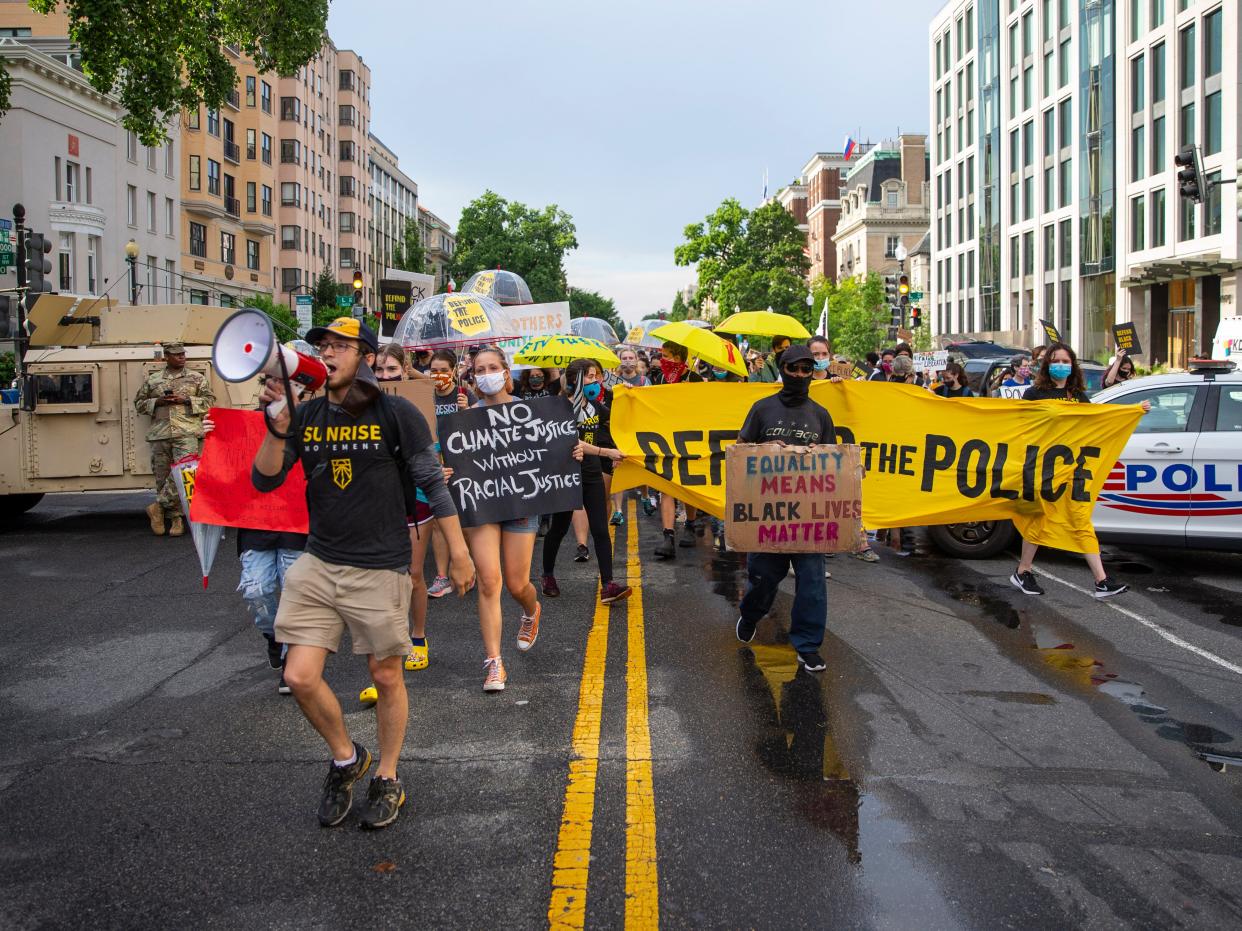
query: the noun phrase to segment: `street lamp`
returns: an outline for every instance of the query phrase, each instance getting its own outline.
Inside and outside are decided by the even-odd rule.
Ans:
[[[450,278],[447,283],[447,289],[448,293],[454,293],[457,287],[456,281],[452,278]]]
[[[139,254],[139,248],[136,242],[131,238],[127,243],[124,250],[126,255],[126,260],[129,266],[131,305],[137,305],[138,289],[138,285],[136,267],[136,260]]]

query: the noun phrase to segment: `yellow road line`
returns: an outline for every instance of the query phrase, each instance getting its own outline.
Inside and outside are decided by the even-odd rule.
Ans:
[[[657,929],[659,924],[659,902],[654,795],[648,705],[648,688],[641,571],[638,553],[637,505],[632,499],[629,504],[627,542],[627,582],[634,590],[627,602],[628,617],[626,817],[626,850],[625,929]]]
[[[555,858],[548,918],[549,926],[554,929],[582,929],[585,922],[587,890],[599,756],[600,734],[609,623],[609,606],[598,602],[587,641],[580,687],[579,702],[572,738],[573,757],[569,764],[569,773]]]

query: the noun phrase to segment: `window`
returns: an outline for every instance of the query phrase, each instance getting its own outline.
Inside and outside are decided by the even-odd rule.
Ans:
[[[1033,11],[1029,11],[1024,14],[1021,21],[1022,29],[1022,52],[1024,58],[1031,56],[1033,52]]]
[[[355,214],[352,212],[341,212],[339,215],[339,230],[342,232],[353,232],[355,229]]]
[[[302,232],[300,227],[295,225],[283,225],[281,228],[281,248],[287,250],[300,250],[302,242]]]
[[[1140,54],[1130,61],[1131,100],[1132,104],[1132,112],[1137,113],[1142,112],[1145,106],[1145,56]]]
[[[281,103],[280,120],[299,122],[301,121],[301,109],[299,97],[281,97]]]
[[[168,301],[173,302],[177,300],[175,284],[176,273],[174,260],[169,259],[165,263],[165,287]]]
[[[1070,56],[1070,40],[1066,39],[1060,43],[1058,59],[1058,80],[1059,87],[1064,88],[1069,84],[1069,79],[1071,67]]]
[[[1043,269],[1047,272],[1054,271],[1056,262],[1055,226],[1051,225],[1046,225],[1043,230]]]
[[[1023,158],[1022,163],[1024,168],[1029,167],[1033,164],[1034,150],[1034,138],[1033,140],[1034,126],[1033,121],[1028,121],[1022,125],[1022,152]]]
[[[1166,147],[1165,118],[1163,116],[1155,118],[1152,122],[1151,155],[1151,173],[1158,173],[1164,170],[1166,165],[1165,157]]]
[[[129,226],[136,227],[138,210],[137,191],[136,187],[132,185],[127,185],[127,221]]]
[[[207,229],[205,225],[191,221],[189,225],[190,239],[190,255],[203,258],[206,258],[206,233]]]
[[[272,165],[272,137],[266,133],[261,133],[261,161],[265,164]]]
[[[350,105],[339,105],[339,125],[344,126],[356,126],[356,109]]]
[[[1015,279],[1020,276],[1020,261],[1019,246],[1020,240],[1018,236],[1013,236],[1010,240],[1010,278]]]
[[[900,241],[899,237],[894,235],[886,236],[885,253],[885,258],[894,258]]]
[[[207,292],[199,289],[189,289],[189,303],[196,305],[208,305]]]
[[[87,292],[93,295],[98,293],[98,257],[100,237],[94,236],[88,236],[87,269]]]
[[[1033,212],[1033,177],[1027,174],[1023,179],[1022,183],[1023,195],[1023,219],[1027,220],[1031,219]]]
[[[264,216],[272,216],[272,198],[273,190],[271,186],[265,185],[261,185],[261,211]]]
[[[1224,384],[1220,384],[1215,390],[1219,391],[1218,410],[1215,431],[1220,432],[1235,432],[1242,431],[1242,387]]]
[[[1218,7],[1204,18],[1204,77],[1209,78],[1221,73],[1222,65],[1222,8]]]
[[[967,8],[965,15],[965,47],[967,52],[971,51],[973,47],[973,8]]]
[[[1150,28],[1154,29],[1164,24],[1165,20],[1165,13],[1164,8],[1168,0],[1150,0],[1151,5],[1150,10]]]
[[[131,131],[126,131],[126,155],[129,162],[137,163],[137,138],[135,133]]]
[[[165,158],[165,175],[170,178],[174,177],[175,161],[174,142],[170,139],[166,144],[164,148]]]
[[[146,147],[146,165],[147,169],[152,171],[156,170],[157,165],[156,156],[156,149],[151,147]]]
[[[1023,71],[1022,78],[1022,107],[1024,111],[1031,108],[1033,101],[1033,67],[1028,67]]]
[[[59,287],[61,292],[73,293],[73,253],[74,235],[69,233],[59,233],[59,240],[58,267]]]
[[[294,164],[296,165],[301,163],[301,155],[300,144],[298,140],[284,139],[281,142],[281,162],[285,164]]]
[[[1164,102],[1166,95],[1165,91],[1166,81],[1166,47],[1163,42],[1151,48],[1151,96],[1153,105]]]
[[[1205,155],[1209,156],[1220,153],[1222,146],[1222,96],[1219,90],[1205,97],[1203,148]]]
[[[1059,189],[1059,206],[1066,207],[1070,205],[1072,198],[1072,166],[1071,159],[1067,158],[1062,160],[1060,166]]]
[[[148,191],[146,194],[147,229],[152,233],[157,232],[157,199],[155,193]]]
[[[301,268],[284,268],[282,271],[282,289],[286,292],[290,292],[298,289],[302,285]]]
[[[1131,199],[1130,220],[1130,247],[1132,251],[1141,251],[1145,249],[1146,233],[1146,214],[1145,210],[1146,200],[1144,194]]]
[[[1043,153],[1045,157],[1052,156],[1055,154],[1056,143],[1055,124],[1055,112],[1052,108],[1043,113],[1043,123],[1042,128],[1044,140]]]
[[[1184,90],[1193,87],[1195,83],[1196,67],[1196,45],[1195,26],[1192,24],[1181,30],[1179,34],[1179,87]]]
[[[1151,191],[1151,247],[1163,247],[1166,243],[1166,190],[1161,188]]]
[[[1206,189],[1203,193],[1205,236],[1221,234],[1222,228],[1221,183],[1221,172],[1218,170],[1205,175]]]
[[[1129,41],[1136,42],[1142,33],[1142,19],[1143,21],[1142,6],[1148,0],[1130,0],[1130,32]]]
[[[71,162],[66,162],[65,185],[65,201],[75,203],[80,201],[79,174],[79,167],[77,163]]]
[[[187,123],[187,128],[191,130],[198,130],[200,127],[200,110],[196,108],[192,111],[188,111],[186,115]]]
[[[1132,137],[1131,144],[1131,164],[1130,181],[1138,181],[1145,177],[1146,160],[1145,143],[1145,126],[1140,125],[1131,130]]]
[[[355,196],[355,179],[351,176],[341,176],[339,179],[339,195],[343,197],[351,197]]]
[[[215,109],[207,109],[207,130],[209,134],[216,136],[220,136],[220,124],[219,111]]]
[[[1072,102],[1069,98],[1060,102],[1058,110],[1059,130],[1059,144],[1062,149],[1073,146],[1075,137],[1072,119]]]
[[[201,190],[201,157],[198,155],[189,155],[189,188],[192,192]]]
[[[246,183],[246,209],[248,213],[254,213],[257,209],[257,182],[250,181]]]
[[[166,235],[171,237],[175,235],[175,207],[173,199],[165,197],[165,221]]]
[[[1107,403],[1139,404],[1146,400],[1151,402],[1151,410],[1140,419],[1134,430],[1135,434],[1152,433],[1185,432],[1200,387],[1193,385],[1181,386],[1157,387],[1131,393],[1112,399]]]
[[[355,161],[355,149],[353,141],[340,141],[339,146],[339,158],[343,161]]]
[[[898,208],[898,192],[895,190],[889,190],[886,194],[886,206],[889,208]],[[959,124],[959,131],[960,129],[960,122]]]
[[[301,206],[301,189],[300,185],[294,182],[281,182],[281,200],[282,206]]]
[[[235,238],[234,234],[226,232],[221,232],[221,261],[227,265],[231,265],[235,264]]]
[[[339,82],[338,89],[344,91],[351,91],[355,89],[354,72],[351,70],[343,70],[339,72]],[[937,44],[937,55],[939,58],[939,41]]]
[[[1187,103],[1181,109],[1179,123],[1179,145],[1193,145],[1197,143],[1195,114],[1195,103]]]
[[[1008,34],[1008,63],[1009,67],[1016,67],[1019,61],[1018,54],[1018,24],[1016,23],[1010,26]]]
[[[251,128],[246,128],[246,158],[253,161],[257,156],[257,134],[255,129]]]
[[[1072,235],[1072,221],[1069,219],[1063,219],[1059,225],[1059,239],[1060,247],[1059,266],[1062,268],[1069,268],[1072,263],[1072,252],[1073,248]]]
[[[220,195],[220,163],[210,158],[207,161],[207,189],[209,194],[216,195]]]
[[[248,269],[257,271],[260,267],[260,243],[255,240],[247,239],[246,244],[247,258],[246,265]]]
[[[256,78],[253,76],[246,76],[245,81],[245,102],[247,107],[254,107],[256,104]]]
[[[339,266],[342,268],[354,268],[354,256],[355,250],[351,248],[343,248],[339,248]]]
[[[1044,169],[1043,182],[1043,193],[1044,197],[1043,206],[1044,213],[1052,212],[1055,208],[1056,187],[1055,186],[1055,172],[1054,167],[1050,166]]]
[[[1028,276],[1034,274],[1034,235],[1033,231],[1028,231],[1023,234],[1023,274]]]
[[[1054,78],[1054,53],[1050,51],[1043,56],[1042,83],[1042,94],[1045,96],[1052,94],[1055,89]]]

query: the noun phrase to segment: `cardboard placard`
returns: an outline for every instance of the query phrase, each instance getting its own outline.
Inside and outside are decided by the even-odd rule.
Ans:
[[[1065,342],[1060,332],[1054,324],[1046,320],[1040,319],[1039,322],[1045,333],[1046,337],[1050,343],[1061,342]]]
[[[1112,329],[1117,351],[1124,350],[1128,356],[1141,355],[1143,351],[1137,332],[1136,325],[1132,322],[1113,324]]]
[[[436,405],[434,391],[434,384],[428,377],[395,381],[382,381],[378,383],[381,390],[388,394],[402,397],[414,404],[426,421],[434,439],[436,438]]]
[[[942,371],[947,366],[949,359],[949,354],[947,350],[928,352],[916,352],[913,357],[915,373],[925,373]]]
[[[463,527],[473,527],[525,517],[576,510],[582,506],[581,467],[571,456],[578,439],[577,424],[568,398],[557,396],[474,408],[446,416],[440,445],[445,464],[454,470],[448,485]]]
[[[915,337],[911,330],[903,328],[899,328],[897,331],[897,337],[900,341],[909,343]]]
[[[831,362],[828,369],[830,376],[836,376],[847,379],[852,377],[853,367],[852,363],[843,361]]]
[[[737,443],[726,450],[725,518],[727,543],[740,552],[816,553],[852,552],[858,549],[862,526],[862,468],[859,446],[847,444],[797,447],[774,443],[758,444]]]

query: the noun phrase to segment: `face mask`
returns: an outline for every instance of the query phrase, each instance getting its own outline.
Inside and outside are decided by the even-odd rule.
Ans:
[[[431,377],[437,389],[443,393],[448,391],[454,384],[454,379],[452,374],[448,372],[433,372]]]
[[[881,363],[881,370],[886,373],[891,373],[892,369],[892,365],[891,361],[885,361]]]
[[[687,366],[683,363],[674,359],[664,359],[662,358],[660,362],[661,369],[667,383],[676,383],[687,370]]]
[[[775,362],[779,365],[784,354],[787,349],[783,348],[774,353]]]
[[[729,372],[722,370],[713,370],[713,375],[716,380],[722,380],[726,378]]]
[[[502,372],[490,373],[475,375],[475,384],[483,394],[490,396],[498,394],[505,388],[506,380],[506,373]]]
[[[795,375],[782,370],[781,374],[782,382],[782,389],[778,394],[782,402],[788,407],[801,402],[808,397],[812,375]]]
[[[633,360],[622,359],[620,365],[621,370],[627,373],[633,373],[638,364]]]
[[[531,376],[528,380],[529,386],[536,389],[541,388],[544,384],[544,377],[541,375],[537,376]]]
[[[1048,368],[1050,376],[1057,381],[1068,379],[1072,372],[1072,365],[1069,363],[1051,363]]]
[[[583,393],[588,401],[595,402],[600,396],[602,392],[602,385],[597,382],[584,385]]]
[[[814,361],[815,370],[822,372],[828,370],[830,363],[830,359],[820,359]]]

